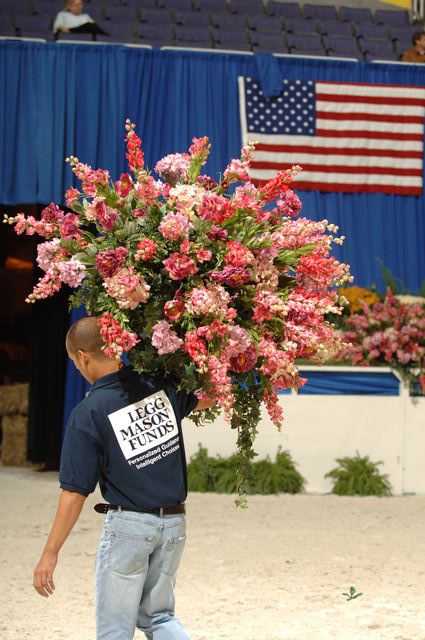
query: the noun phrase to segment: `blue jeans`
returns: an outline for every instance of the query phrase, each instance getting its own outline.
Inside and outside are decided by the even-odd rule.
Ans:
[[[174,614],[175,600],[174,590],[177,571],[185,544],[186,519],[182,514],[159,517],[151,514],[128,511],[109,511],[106,516],[97,554],[95,578],[97,640],[133,640],[136,627],[145,633],[147,640],[191,640],[178,619]]]

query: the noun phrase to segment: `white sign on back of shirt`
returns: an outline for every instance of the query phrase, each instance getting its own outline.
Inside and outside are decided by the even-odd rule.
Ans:
[[[171,447],[173,451],[179,448],[179,435],[177,421],[171,404],[165,392],[161,390],[141,400],[108,415],[109,419],[122,452],[129,464],[136,464],[137,469],[144,466],[143,461],[152,464],[169,453],[171,444],[178,445]],[[152,457],[155,452],[158,456]]]

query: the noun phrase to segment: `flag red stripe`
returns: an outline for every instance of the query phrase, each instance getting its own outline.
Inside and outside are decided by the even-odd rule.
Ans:
[[[358,113],[340,113],[334,112],[316,111],[316,118],[335,120],[346,120],[353,121],[361,120],[377,122],[396,122],[418,124],[423,124],[424,119],[423,116],[408,116],[396,115],[380,114]]]
[[[327,129],[316,129],[316,136],[331,137],[358,138],[379,139],[404,140],[414,140],[422,142],[423,138],[423,134],[405,133],[370,131],[364,130],[346,131],[339,131]]]
[[[422,151],[407,151],[392,149],[378,149],[356,148],[316,147],[304,145],[298,145],[295,143],[292,145],[284,145],[260,143],[256,145],[256,151],[260,151],[278,153],[307,153],[317,155],[332,155],[334,154],[350,156],[352,155],[403,158],[411,158],[422,159]]]
[[[378,105],[382,104],[395,105],[425,106],[425,99],[421,98],[397,97],[381,96],[343,95],[329,94],[317,92],[316,95],[316,100],[331,102],[334,102],[374,104]]]
[[[326,165],[301,163],[303,171],[326,171],[334,173],[361,174],[395,175],[406,176],[415,176],[422,177],[422,169],[403,169],[395,167],[377,167],[364,165],[364,166],[327,165]],[[272,170],[282,170],[290,168],[293,164],[284,163],[262,162],[254,161],[251,165],[251,169]]]
[[[301,190],[312,191],[310,190],[331,192],[340,191],[354,193],[385,193],[395,195],[401,195],[420,196],[422,192],[422,188],[418,187],[402,187],[390,185],[378,185],[334,183],[312,182],[304,182],[298,179],[291,185],[296,191]],[[259,180],[252,178],[252,183],[258,186],[266,184],[267,180]]]

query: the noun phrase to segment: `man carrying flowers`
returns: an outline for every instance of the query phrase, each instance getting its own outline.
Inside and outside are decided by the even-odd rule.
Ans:
[[[106,503],[96,505],[95,510],[106,515],[96,561],[95,579],[97,640],[132,640],[136,627],[144,632],[148,640],[188,640],[189,636],[174,613],[174,585],[185,542],[185,500],[187,492],[186,464],[181,422],[190,412],[211,407],[212,401],[199,401],[194,394],[181,391],[162,375],[138,374],[112,355],[107,355],[99,321],[94,317],[85,317],[73,324],[67,334],[66,347],[69,356],[85,379],[93,385],[87,397],[75,408],[70,417],[64,439],[59,478],[62,491],[55,519],[42,555],[34,571],[34,587],[40,595],[47,597],[53,594],[55,588],[53,576],[60,550],[78,519],[87,496],[94,491],[98,483]]]

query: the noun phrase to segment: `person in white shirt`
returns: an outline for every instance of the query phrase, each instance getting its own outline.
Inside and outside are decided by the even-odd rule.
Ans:
[[[56,35],[60,32],[67,33],[71,32],[82,33],[90,33],[94,34],[101,33],[106,34],[94,21],[89,14],[83,12],[83,0],[67,0],[67,1],[62,11],[57,14],[53,26],[53,31]]]

